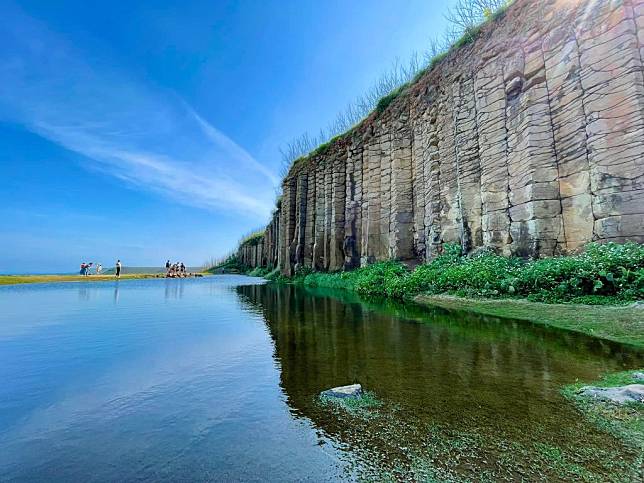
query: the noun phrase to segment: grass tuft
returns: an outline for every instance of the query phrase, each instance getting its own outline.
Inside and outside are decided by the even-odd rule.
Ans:
[[[382,406],[382,401],[380,401],[372,391],[364,391],[361,396],[355,397],[340,398],[321,395],[318,398],[319,402],[323,405],[344,410],[352,414],[360,414],[364,415],[371,410]]]
[[[622,405],[618,405],[603,401],[599,401],[580,395],[579,391],[583,386],[590,385],[601,387],[615,387],[630,384],[643,383],[633,378],[634,372],[644,372],[644,368],[638,371],[634,370],[604,375],[600,380],[589,383],[578,382],[566,386],[561,390],[564,397],[573,402],[579,411],[591,422],[600,429],[609,433],[641,452],[640,460],[644,458],[644,403],[634,403]]]

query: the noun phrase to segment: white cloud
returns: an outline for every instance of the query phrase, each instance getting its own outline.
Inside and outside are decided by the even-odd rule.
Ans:
[[[83,155],[87,168],[96,169],[122,180],[130,185],[156,192],[182,203],[213,210],[237,212],[254,218],[267,217],[271,208],[274,188],[278,181],[274,174],[223,133],[211,125],[192,108],[174,94],[132,78],[114,67],[85,61],[86,55],[35,20],[17,11],[3,11],[3,27],[0,36],[0,116],[23,125],[28,129],[70,150]]]

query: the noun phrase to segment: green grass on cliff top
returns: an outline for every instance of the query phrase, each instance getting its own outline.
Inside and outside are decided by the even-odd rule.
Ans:
[[[325,154],[336,141],[349,135],[361,124],[374,113],[379,115],[384,112],[391,103],[399,97],[415,84],[427,73],[439,66],[444,59],[451,53],[456,51],[472,43],[478,38],[486,25],[498,21],[503,18],[509,7],[515,0],[506,0],[506,3],[494,11],[490,11],[484,12],[484,20],[479,24],[465,30],[461,36],[446,50],[436,55],[430,59],[426,66],[418,71],[412,80],[401,85],[394,89],[388,94],[379,99],[372,111],[365,118],[349,129],[336,135],[331,139],[315,148],[309,153],[299,157],[291,162],[291,167],[308,159],[314,156]]]

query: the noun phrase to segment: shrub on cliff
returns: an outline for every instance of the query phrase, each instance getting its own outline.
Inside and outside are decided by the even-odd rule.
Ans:
[[[397,283],[389,285],[390,296],[401,298],[422,293],[458,293],[462,295],[491,296],[502,293],[513,294],[512,281],[524,263],[521,259],[513,258],[508,258],[486,253],[472,258],[447,253],[428,264],[420,266]]]
[[[303,284],[308,286],[315,287],[336,288],[341,289],[354,290],[356,280],[359,274],[359,270],[354,271],[337,273],[327,273],[315,272],[305,275],[302,280]]]
[[[211,273],[229,272],[242,273],[246,272],[248,268],[243,265],[234,253],[219,263],[215,264],[204,271]]]
[[[390,296],[391,287],[407,276],[408,272],[405,266],[398,262],[390,261],[377,263],[367,267],[359,269],[355,282],[355,290],[362,295],[371,296]]]
[[[238,248],[246,246],[253,246],[257,245],[261,240],[262,242],[264,235],[264,229],[259,229],[248,234],[241,238],[238,244]]]

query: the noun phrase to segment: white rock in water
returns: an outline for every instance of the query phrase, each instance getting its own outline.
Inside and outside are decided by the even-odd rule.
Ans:
[[[639,380],[644,381],[644,372],[636,372],[632,374],[632,378],[636,380]]]
[[[582,387],[579,392],[582,396],[592,397],[601,400],[613,402],[619,404],[623,404],[629,402],[644,402],[644,384],[632,384],[624,386],[603,388],[590,386]]]
[[[342,386],[329,389],[322,392],[320,396],[340,398],[357,397],[362,396],[362,388],[360,384],[351,384],[353,385]]]

